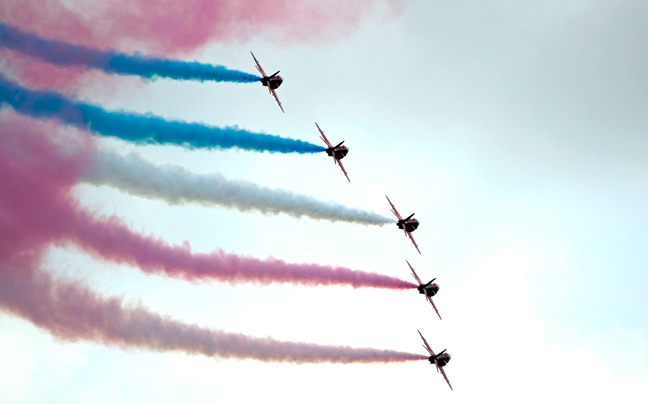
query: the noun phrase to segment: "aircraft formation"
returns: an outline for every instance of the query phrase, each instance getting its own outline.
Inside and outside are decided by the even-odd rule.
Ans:
[[[421,252],[412,234],[419,227],[420,222],[414,217],[415,213],[410,214],[407,218],[403,218],[387,195],[386,198],[391,208],[391,212],[396,216],[397,220],[396,224],[399,229],[403,231],[405,236],[409,238],[420,256]],[[437,371],[441,374],[452,391],[453,389],[444,369],[452,357],[445,349],[438,354],[435,353],[419,330],[417,330],[423,342],[423,347],[429,354],[428,361],[435,366]],[[333,146],[317,123],[315,124],[321,135],[320,138],[327,146],[326,153],[333,158],[335,164],[338,165],[349,182],[351,181],[341,161],[349,152],[349,148],[343,145],[344,140]],[[423,283],[409,262],[410,261],[406,261],[418,285],[417,289],[420,294],[424,295],[427,301],[431,304],[439,318],[442,319],[440,314],[432,298],[437,294],[440,288],[438,284],[434,282],[436,278],[426,283]],[[276,100],[283,113],[285,112],[277,95],[276,91],[283,82],[283,78],[278,75],[279,71],[269,76],[268,77],[252,52],[250,52],[255,60],[257,70],[263,75],[261,82],[264,87],[268,87],[269,92]]]
[[[88,216],[71,205],[46,206],[57,213],[51,215],[73,226],[85,226],[87,238],[81,237],[75,242],[108,260],[120,262],[136,262],[141,271],[154,273],[163,268],[165,275],[186,279],[211,279],[234,283],[248,281],[327,285],[341,284],[356,287],[379,287],[404,290],[416,288],[432,306],[441,320],[441,316],[432,298],[438,294],[439,286],[434,279],[424,284],[410,263],[406,261],[417,284],[380,274],[313,264],[292,264],[275,260],[271,262],[231,254],[193,255],[185,248],[177,248],[155,238],[138,235],[117,220],[107,222],[95,221],[90,225],[83,221]],[[349,184],[351,179],[341,161],[350,153],[343,140],[336,144],[330,142],[319,124],[315,124],[326,147],[294,139],[229,127],[217,127],[164,119],[158,116],[121,111],[109,111],[99,106],[83,102],[55,91],[30,89],[0,74],[0,106],[10,106],[19,114],[35,119],[53,118],[62,124],[136,144],[170,144],[183,147],[226,148],[283,153],[306,153],[325,152],[341,170]],[[267,75],[252,51],[253,62],[261,77],[215,65],[147,57],[140,54],[129,55],[55,41],[24,32],[0,22],[0,46],[64,67],[75,66],[101,70],[108,74],[134,75],[146,78],[163,77],[172,79],[246,83],[259,82],[266,87],[284,114],[277,92],[284,80],[278,73]],[[187,352],[203,352],[201,346],[192,345],[206,336],[224,352],[234,357],[274,361],[350,363],[395,362],[426,359],[437,368],[452,389],[444,370],[451,356],[444,350],[436,355],[419,330],[427,356],[386,350],[356,349],[343,346],[325,348],[326,354],[314,344],[296,344],[268,339],[263,350],[259,350],[259,341],[245,336],[237,336],[244,344],[233,354],[227,338],[221,340],[223,333],[205,334],[205,331],[169,321],[163,329],[174,335],[200,335],[182,341]],[[220,195],[210,194],[204,178],[190,180],[185,171],[156,167],[135,158],[125,159],[97,148],[89,171],[79,163],[79,176],[89,183],[114,185],[125,192],[176,201],[190,195],[197,200],[216,202],[226,206],[234,204]],[[22,159],[0,148],[6,162],[3,174],[12,179],[32,169],[21,165],[47,159],[45,166],[64,167],[68,163],[39,143],[28,143],[26,134],[32,129],[20,126],[16,131],[23,134],[17,140],[25,140],[25,150],[35,155],[32,159]],[[337,205],[326,211],[318,201],[310,202],[316,218],[329,217],[341,221],[343,212],[347,221],[382,225],[390,222],[390,217],[353,210],[345,213]],[[209,177],[208,182],[228,189],[242,209],[250,208],[285,211],[262,201],[240,196],[259,192],[248,192],[255,184],[229,184],[221,177]],[[420,256],[421,252],[412,234],[421,224],[412,214],[404,218],[386,195],[391,212],[397,217],[393,223],[412,243]],[[69,309],[47,300],[49,295],[34,288],[31,295],[42,304],[22,306],[25,301],[10,302],[26,312],[35,307],[47,307],[58,313]],[[53,231],[42,237],[37,226],[32,230],[37,236],[17,240],[36,240],[43,244],[23,246],[27,251],[35,251],[51,239],[68,237],[67,233]],[[31,193],[42,192],[34,176],[25,179],[14,194],[32,201]],[[101,318],[104,308],[93,294],[80,289],[78,295],[88,301],[79,305],[97,310],[87,318]],[[146,345],[148,340],[137,333],[141,327],[135,322],[131,331],[115,342],[121,345],[134,344]],[[11,205],[18,217],[32,205],[15,203]],[[15,128],[2,124],[0,137],[11,137]],[[106,340],[117,337],[109,331],[104,333],[99,323],[96,334]],[[160,350],[159,343],[170,339],[157,334],[150,345]],[[71,176],[57,185],[64,189],[77,180]],[[70,337],[77,337],[75,329],[63,326]],[[157,318],[154,313],[139,313],[146,317]],[[293,206],[295,200],[286,201],[285,206]],[[151,183],[157,184],[154,193],[151,189]],[[38,198],[49,202],[56,198]],[[11,253],[21,255],[21,248]],[[174,332],[179,327],[183,329],[182,333]],[[136,240],[134,249],[129,241]],[[272,191],[264,190],[265,197]]]

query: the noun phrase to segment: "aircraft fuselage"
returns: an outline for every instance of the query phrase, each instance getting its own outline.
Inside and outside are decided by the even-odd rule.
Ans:
[[[420,294],[424,294],[431,297],[435,296],[438,292],[440,288],[435,282],[427,286],[421,285],[417,288]]]
[[[441,354],[436,356],[438,357],[430,356],[428,359],[432,365],[436,363],[441,367],[445,366],[450,361],[451,357],[452,356],[448,353],[445,353]]]
[[[417,219],[411,218],[413,219],[410,219],[405,222],[399,221],[397,225],[399,229],[403,229],[405,227],[406,232],[411,232],[415,231],[418,227],[420,223]]]
[[[343,145],[336,148],[332,148],[332,147],[327,149],[326,152],[328,156],[333,156],[337,159],[340,160],[346,156],[348,154],[349,150],[346,146]]]
[[[272,90],[276,89],[282,84],[283,80],[280,76],[273,76],[275,77],[270,77],[262,78],[261,81],[262,85],[267,87],[269,86]]]

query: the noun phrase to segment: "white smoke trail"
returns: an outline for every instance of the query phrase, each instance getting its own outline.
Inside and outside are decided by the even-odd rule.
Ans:
[[[246,181],[228,179],[220,174],[203,175],[192,173],[181,167],[169,165],[158,166],[144,160],[138,155],[133,153],[123,156],[110,151],[98,151],[95,161],[91,163],[89,168],[81,180],[92,184],[112,186],[130,194],[153,199],[161,199],[171,204],[197,203],[210,206],[216,205],[242,211],[255,210],[265,214],[274,214],[283,213],[298,218],[305,216],[315,219],[322,219],[335,222],[340,221],[368,225],[383,225],[395,222],[391,218],[361,209],[347,207],[338,203],[321,201],[307,195],[297,194],[287,190],[265,187]]]

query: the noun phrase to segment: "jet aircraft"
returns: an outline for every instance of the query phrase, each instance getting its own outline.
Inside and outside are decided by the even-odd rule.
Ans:
[[[435,278],[429,282],[424,285],[409,262],[406,260],[412,272],[414,278],[419,284],[418,288],[419,293],[424,295],[436,312],[441,320],[441,317],[438,310],[433,302],[432,297],[436,295],[440,288],[437,283],[432,283],[437,279]]]
[[[279,71],[269,76],[266,74],[262,68],[252,52],[249,52],[252,54],[253,58],[256,63],[256,67],[262,75],[263,77],[261,80],[262,85],[267,87],[271,95],[273,95],[282,111],[285,113],[276,93],[275,90],[282,84],[283,80],[281,76],[278,76]]]
[[[438,372],[440,372],[443,376],[452,391],[453,389],[444,370],[443,367],[447,365],[451,358],[451,354],[444,352],[447,350],[445,349],[438,354],[435,354],[434,352],[420,332],[421,331],[417,330],[419,334],[423,340],[424,344],[423,346],[430,355],[431,355],[428,359],[430,363],[435,365]]]
[[[391,210],[393,214],[395,214],[398,219],[397,225],[399,229],[404,230],[405,235],[410,238],[418,252],[421,253],[411,233],[417,229],[420,223],[417,219],[413,218],[414,213],[404,219],[402,217],[398,212],[387,196],[386,197],[392,209]]]
[[[328,147],[326,151],[327,155],[333,157],[335,164],[340,166],[341,169],[349,182],[350,180],[347,173],[342,164],[340,160],[348,154],[349,150],[347,147],[342,145],[343,141],[337,145],[333,146],[326,137],[324,133],[316,122],[315,123],[321,134],[320,138],[325,142]]]

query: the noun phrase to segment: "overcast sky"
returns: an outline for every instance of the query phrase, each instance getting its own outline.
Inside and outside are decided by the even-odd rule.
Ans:
[[[222,330],[295,341],[394,349],[424,354],[416,330],[420,329],[435,350],[448,349],[453,358],[446,368],[454,392],[426,361],[384,365],[297,365],[228,360],[116,348],[88,342],[64,343],[23,320],[0,310],[0,402],[9,403],[270,402],[473,402],[485,399],[504,402],[588,401],[644,402],[648,394],[648,270],[648,24],[648,4],[643,1],[562,1],[531,3],[502,1],[404,2],[401,12],[376,11],[366,14],[356,31],[338,38],[322,37],[305,42],[273,37],[271,32],[247,40],[208,44],[189,58],[254,73],[251,49],[267,72],[281,71],[284,82],[278,92],[286,113],[282,114],[272,97],[258,84],[200,83],[123,77],[98,80],[78,91],[78,97],[111,108],[153,113],[175,119],[241,127],[319,143],[315,120],[334,144],[344,140],[350,151],[344,162],[351,184],[325,154],[289,155],[235,151],[188,151],[177,147],[139,146],[103,139],[101,146],[122,153],[134,151],[153,163],[180,165],[196,173],[214,173],[307,194],[388,215],[387,194],[403,216],[415,212],[422,225],[413,233],[422,252],[420,256],[395,225],[373,227],[187,205],[175,206],[124,194],[112,188],[80,185],[75,190],[82,204],[95,212],[119,215],[137,231],[154,234],[174,244],[188,241],[197,252],[219,248],[242,255],[346,266],[410,279],[406,258],[426,281],[436,276],[441,288],[435,299],[442,321],[415,291],[355,290],[351,288],[198,284],[143,274],[135,268],[104,263],[69,246],[50,249],[42,268],[62,279],[80,280],[101,295],[117,296],[180,320]]]

